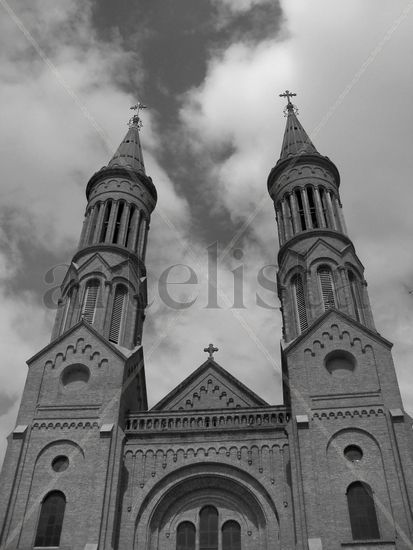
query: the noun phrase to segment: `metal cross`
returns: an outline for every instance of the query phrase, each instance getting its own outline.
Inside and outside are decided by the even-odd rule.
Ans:
[[[142,122],[139,115],[140,111],[147,108],[147,106],[138,101],[136,105],[130,107],[130,109],[136,111],[136,112],[129,122],[130,126],[132,124],[136,124],[139,130],[142,126]]]
[[[210,343],[208,347],[204,348],[204,352],[210,353],[209,354],[209,358],[213,359],[213,353],[218,351],[220,350],[216,347],[211,343]]]
[[[290,98],[295,96],[298,94],[294,93],[293,93],[288,90],[287,89],[284,93],[280,94],[279,93],[279,97],[286,97],[288,102],[288,104],[292,104],[290,100]]]

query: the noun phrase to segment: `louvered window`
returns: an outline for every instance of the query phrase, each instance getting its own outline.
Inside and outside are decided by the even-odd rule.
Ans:
[[[348,274],[350,286],[350,290],[352,298],[354,312],[357,320],[361,322],[361,304],[360,293],[356,278],[353,272],[349,271]]]
[[[112,201],[108,201],[105,206],[105,209],[103,221],[99,242],[105,242],[107,236],[109,225],[110,217],[112,206]]]
[[[294,297],[296,313],[297,325],[300,332],[304,331],[308,326],[308,325],[305,296],[303,283],[301,275],[296,275],[292,280],[292,284],[294,292]]]
[[[46,496],[42,503],[36,535],[35,543],[35,547],[38,548],[59,547],[60,539],[64,516],[66,502],[63,493],[57,491],[53,491]]]
[[[195,543],[196,533],[195,526],[190,522],[185,522],[180,523],[177,530],[176,550],[195,550]]]
[[[119,343],[119,340],[126,299],[127,293],[126,288],[122,285],[118,285],[116,288],[112,312],[110,328],[109,336],[109,340],[115,343]]]
[[[222,550],[241,550],[241,534],[240,525],[235,521],[232,520],[225,523],[222,528]]]
[[[200,529],[199,550],[218,550],[218,513],[216,509],[212,506],[205,506],[200,512]]]
[[[348,487],[347,494],[347,500],[353,539],[358,540],[376,539],[380,538],[377,517],[371,488],[367,484],[360,482],[354,482]]]
[[[318,270],[318,275],[320,283],[321,291],[322,298],[325,312],[326,311],[336,306],[335,295],[331,270],[327,267],[320,267]]]
[[[124,202],[120,202],[118,206],[118,210],[117,211],[115,224],[113,237],[112,242],[116,244],[118,241],[120,232],[122,216],[124,209]]]
[[[95,317],[99,287],[99,281],[94,280],[87,283],[84,296],[82,310],[82,318],[91,324],[93,324]]]

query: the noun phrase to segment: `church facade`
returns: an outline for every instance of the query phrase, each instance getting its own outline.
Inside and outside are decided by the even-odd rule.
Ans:
[[[1,480],[0,523],[0,549],[11,550],[48,549],[77,550],[404,550],[413,549],[413,454],[412,421],[403,408],[391,354],[391,344],[375,328],[362,266],[346,229],[339,192],[340,176],[335,164],[317,151],[298,119],[290,94],[286,91],[286,126],[280,158],[268,176],[268,190],[275,207],[280,245],[278,256],[278,289],[283,320],[281,349],[284,403],[270,406],[215,361],[211,344],[208,359],[154,407],[148,411],[142,343],[142,331],[147,300],[145,256],[151,214],[156,205],[157,193],[151,178],[146,175],[139,137],[139,107],[121,144],[109,164],[94,174],[86,185],[87,208],[79,245],[63,283],[51,342],[28,361],[28,375],[15,428],[10,435]]]

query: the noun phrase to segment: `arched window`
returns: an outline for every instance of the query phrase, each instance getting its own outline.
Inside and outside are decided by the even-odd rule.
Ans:
[[[114,230],[112,242],[116,244],[118,241],[119,236],[120,232],[122,216],[124,209],[125,203],[121,201],[118,205],[118,209],[117,211]]]
[[[99,242],[105,242],[107,236],[110,218],[111,211],[112,207],[112,202],[110,199],[106,204],[104,214],[102,227]]]
[[[352,534],[354,540],[378,539],[380,537],[376,513],[371,487],[365,483],[359,482],[354,482],[347,488],[347,498]]]
[[[195,550],[195,534],[196,536],[195,526],[190,522],[186,521],[179,524],[177,531],[176,544],[176,550]]]
[[[335,294],[331,269],[327,266],[323,266],[318,269],[318,277],[320,282],[321,294],[325,311],[332,308],[336,306]]]
[[[295,311],[297,323],[297,327],[300,332],[304,331],[308,326],[308,325],[305,296],[302,278],[301,275],[298,274],[293,277],[292,282],[294,297]]]
[[[313,229],[318,227],[318,222],[317,217],[315,200],[314,195],[314,191],[313,187],[307,187],[306,189],[307,193],[309,206],[310,214]]]
[[[353,272],[349,270],[348,275],[349,281],[353,307],[357,321],[361,321],[361,312],[362,310],[361,305],[361,301],[360,292],[357,280]]]
[[[235,521],[232,520],[225,523],[222,528],[222,550],[241,550],[241,532],[239,524]]]
[[[97,302],[99,287],[99,281],[95,280],[92,280],[87,283],[83,300],[82,311],[82,318],[91,324],[93,324],[95,317]]]
[[[123,285],[117,285],[114,298],[112,312],[110,328],[109,335],[109,341],[116,343],[119,343],[119,340],[124,312],[127,294],[127,288]]]
[[[58,547],[60,543],[60,539],[64,515],[66,503],[65,496],[59,491],[53,491],[46,496],[42,503],[40,515],[37,528],[35,543],[35,547]]]
[[[218,550],[218,513],[216,509],[212,506],[205,506],[200,512],[200,521],[199,546],[199,550]]]

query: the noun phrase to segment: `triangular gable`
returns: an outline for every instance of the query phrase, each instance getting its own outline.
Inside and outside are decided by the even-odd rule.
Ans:
[[[283,346],[283,352],[289,352],[309,336],[318,330],[321,325],[330,317],[333,319],[338,317],[348,325],[354,326],[359,330],[366,334],[367,336],[376,340],[390,348],[392,348],[393,344],[382,336],[377,332],[368,328],[364,325],[360,323],[350,316],[334,308],[331,308],[325,312],[311,325],[294,340],[287,345]]]
[[[158,403],[151,410],[203,410],[233,408],[264,407],[269,406],[268,404],[213,360],[209,359],[197,369]]]
[[[129,357],[120,351],[119,347],[111,343],[107,340],[99,333],[87,322],[83,318],[79,322],[43,348],[37,353],[29,359],[28,358],[27,363],[30,367],[30,364],[37,360],[51,349],[70,337],[70,339],[74,342],[76,333],[86,330],[94,337],[95,337],[108,348],[122,359],[125,360]],[[137,350],[133,350],[129,353],[133,353]]]

